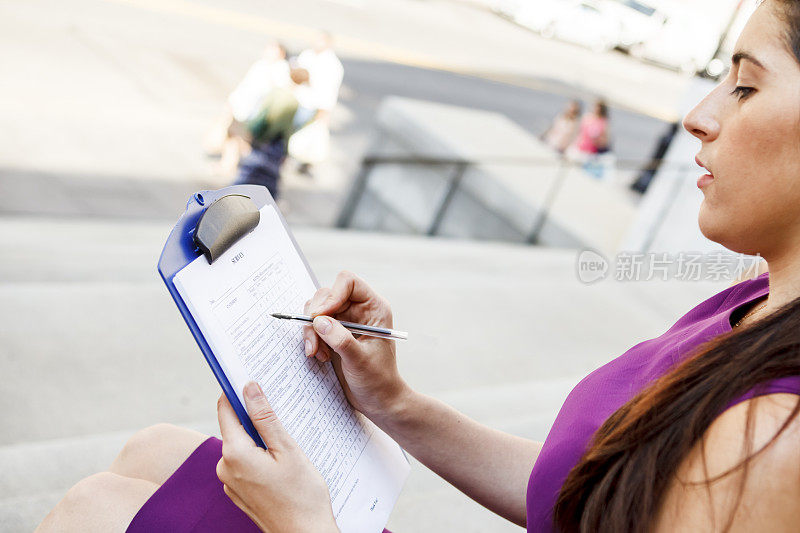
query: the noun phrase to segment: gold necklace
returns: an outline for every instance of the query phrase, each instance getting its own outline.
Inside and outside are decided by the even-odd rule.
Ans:
[[[768,302],[765,302],[756,308],[748,312],[743,316],[735,323],[733,327],[735,328],[739,326],[745,319],[754,315],[761,310],[766,307],[767,303]]]

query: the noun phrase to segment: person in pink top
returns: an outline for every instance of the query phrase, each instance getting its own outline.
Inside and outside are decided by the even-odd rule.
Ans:
[[[800,0],[765,0],[756,10],[737,41],[729,74],[684,120],[684,127],[700,141],[697,163],[707,171],[697,182],[704,196],[698,218],[702,234],[734,252],[763,256],[770,272],[724,290],[691,309],[660,336],[639,343],[584,378],[567,397],[544,443],[490,429],[434,398],[413,389],[399,373],[394,341],[355,337],[339,323],[340,319],[392,328],[391,307],[359,277],[342,272],[330,287],[320,289],[305,308],[317,318],[305,332],[306,355],[333,365],[351,403],[426,466],[487,509],[531,532],[562,531],[588,533],[704,531],[795,532],[800,528],[800,132]],[[223,395],[217,406],[223,441],[171,425],[142,430],[124,449],[110,469],[78,483],[41,524],[39,531],[209,531],[332,532],[337,530],[325,481],[282,427],[262,390],[249,386],[244,390],[248,412],[271,451],[254,447]],[[463,329],[481,335],[479,308]],[[582,327],[565,317],[565,330],[580,336]],[[539,357],[536,338],[530,339],[531,357]]]
[[[609,148],[609,136],[608,105],[602,100],[597,100],[594,104],[591,111],[583,116],[581,120],[577,137],[574,144],[575,149],[581,154],[586,155],[592,155],[606,152]]]

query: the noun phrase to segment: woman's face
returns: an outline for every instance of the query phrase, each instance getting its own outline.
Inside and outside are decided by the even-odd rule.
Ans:
[[[778,16],[774,6],[768,1],[759,7],[749,21],[736,44],[731,72],[684,120],[684,127],[703,142],[697,160],[713,177],[699,180],[704,197],[699,216],[700,229],[706,237],[736,252],[766,256],[783,253],[796,242],[800,246],[800,66],[785,42],[785,25]]]
[[[572,118],[573,118],[577,117],[580,113],[580,108],[578,103],[573,101],[568,104],[567,111],[566,115]]]

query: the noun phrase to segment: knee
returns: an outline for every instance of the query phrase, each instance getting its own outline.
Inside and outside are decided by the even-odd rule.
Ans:
[[[113,486],[115,475],[109,472],[101,472],[83,479],[69,489],[64,496],[51,511],[37,529],[35,533],[42,533],[52,531],[62,531],[67,528],[67,524],[79,523],[79,518],[91,516],[93,508],[97,506],[99,498],[108,493]]]
[[[124,445],[117,459],[123,461],[130,458],[137,458],[150,455],[155,451],[165,451],[172,447],[178,446],[182,448],[199,445],[207,436],[193,430],[166,423],[159,423],[137,431]]]
[[[168,423],[158,423],[139,430],[127,441],[133,446],[166,440],[173,438],[178,434],[189,433],[193,431]]]
[[[201,433],[188,429],[165,423],[160,423],[137,431],[126,443],[109,469],[113,473],[147,480],[160,484],[171,474],[188,455],[208,437]]]
[[[130,437],[125,443],[112,464],[110,470],[119,474],[127,475],[127,467],[132,463],[136,463],[141,456],[149,449],[161,439],[167,438],[170,431],[173,426],[169,424],[157,424],[139,430]]]
[[[69,489],[59,504],[63,507],[74,510],[77,509],[85,508],[91,503],[97,501],[98,495],[107,493],[112,487],[116,476],[110,472],[104,471],[89,476],[81,480]]]
[[[157,489],[158,485],[144,480],[128,478],[109,472],[102,472],[85,478],[71,488],[47,516],[37,529],[36,533],[72,531],[99,532],[124,530],[139,510]]]
[[[172,424],[164,423],[159,423],[139,430],[128,439],[119,454],[120,457],[131,456],[137,456],[166,442],[170,442],[191,431]]]

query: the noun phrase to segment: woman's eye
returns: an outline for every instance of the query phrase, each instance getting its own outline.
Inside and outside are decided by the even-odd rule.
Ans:
[[[751,87],[737,86],[731,93],[732,95],[736,95],[740,101],[746,98],[752,94],[756,90]]]

